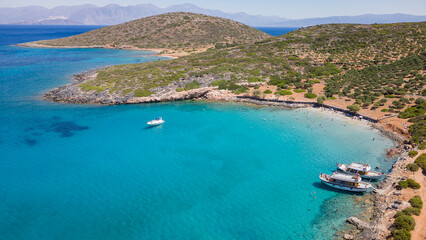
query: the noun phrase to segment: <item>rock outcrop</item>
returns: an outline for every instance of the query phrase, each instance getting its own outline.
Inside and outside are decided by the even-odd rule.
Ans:
[[[350,217],[347,219],[347,223],[348,222],[352,224],[357,227],[357,228],[361,230],[368,229],[370,228],[369,224],[355,217]]]

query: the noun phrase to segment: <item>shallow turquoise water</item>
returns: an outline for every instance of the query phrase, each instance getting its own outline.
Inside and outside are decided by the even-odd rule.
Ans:
[[[346,218],[360,211],[362,207],[353,204],[355,195],[334,191],[319,184],[318,173],[333,172],[336,162],[365,161],[389,171],[392,161],[385,159],[384,150],[393,143],[361,123],[315,109],[293,110],[266,107],[258,108],[235,104],[188,102],[119,106],[70,105],[41,101],[38,96],[47,89],[66,83],[72,74],[104,65],[157,60],[148,53],[99,49],[33,49],[5,46],[0,47],[0,239],[330,239],[335,231],[339,230]],[[162,127],[146,128],[145,122],[161,115],[167,121]]]

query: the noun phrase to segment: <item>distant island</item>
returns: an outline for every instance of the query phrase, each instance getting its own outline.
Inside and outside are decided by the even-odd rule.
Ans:
[[[271,37],[270,35],[241,23],[222,18],[192,13],[179,12],[159,15],[144,18],[113,26],[106,27],[78,35],[59,39],[40,41],[22,44],[23,46],[44,47],[77,47],[94,48],[98,47],[113,48],[136,49],[148,49],[162,51],[180,56],[199,51],[204,51],[208,48],[220,46],[233,46],[240,44],[259,41]]]
[[[395,187],[402,176],[409,176],[408,168],[421,168],[426,175],[426,154],[414,162],[417,151],[407,151],[414,148],[424,154],[426,147],[426,92],[425,88],[426,78],[426,22],[364,25],[360,24],[330,24],[303,28],[278,37],[273,37],[248,26],[230,20],[197,14],[181,12],[165,14],[146,18],[115,26],[103,28],[72,37],[24,44],[24,46],[73,47],[155,48],[160,51],[186,52],[176,59],[136,64],[126,64],[90,71],[76,76],[73,83],[50,91],[44,95],[45,99],[61,102],[75,103],[126,104],[197,99],[220,101],[233,101],[293,107],[309,106],[322,107],[342,112],[354,117],[371,121],[379,129],[400,143],[399,147],[389,152],[389,156],[403,154],[385,181],[379,184],[374,196],[376,217],[369,224],[354,218],[348,220],[362,230],[359,238],[374,239],[381,237],[408,235],[412,229],[399,229],[391,224],[394,220],[390,214],[385,214],[394,203]],[[404,194],[413,194],[407,190]]]

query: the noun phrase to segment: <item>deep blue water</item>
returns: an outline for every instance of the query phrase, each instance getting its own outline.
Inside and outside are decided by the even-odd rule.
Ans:
[[[257,29],[269,34],[273,36],[279,36],[298,29],[300,28],[292,27],[254,27]]]
[[[103,27],[98,25],[94,26],[55,26],[42,26],[20,25],[0,25],[0,33],[1,39],[0,45],[8,45],[26,42],[39,40],[46,39],[50,39],[66,37],[83,33],[92,30],[97,29]]]
[[[357,205],[353,194],[334,191],[321,185],[318,178],[320,172],[332,173],[336,162],[366,161],[387,171],[393,162],[385,158],[384,151],[393,143],[364,124],[336,115],[314,109],[290,110],[268,107],[256,108],[236,104],[193,102],[182,102],[120,106],[75,105],[42,101],[39,96],[48,89],[70,82],[72,74],[105,65],[159,60],[148,52],[101,49],[43,49],[16,47],[8,44],[24,41],[17,36],[12,42],[8,36],[21,33],[24,39],[34,40],[69,35],[88,30],[74,27],[33,27],[5,28],[0,25],[0,124],[0,240],[29,239],[260,239],[330,239],[337,230],[341,229],[346,218],[361,211],[363,206]],[[146,122],[161,115],[166,121],[165,125],[155,128],[146,128]]]

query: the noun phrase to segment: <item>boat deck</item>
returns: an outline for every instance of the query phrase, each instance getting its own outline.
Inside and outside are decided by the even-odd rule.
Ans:
[[[351,163],[348,167],[348,168],[357,170],[358,171],[368,171],[372,168],[371,167],[356,163]]]
[[[343,181],[354,182],[359,182],[360,180],[357,176],[353,175],[345,174],[347,173],[334,172],[331,177],[334,179]]]

